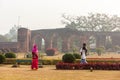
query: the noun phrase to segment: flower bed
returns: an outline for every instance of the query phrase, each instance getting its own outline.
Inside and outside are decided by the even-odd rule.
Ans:
[[[87,58],[87,60],[113,60],[118,61],[119,60],[120,62],[120,58]]]
[[[120,63],[111,63],[113,64],[105,63],[99,63],[101,62],[97,63],[90,63],[86,64],[74,63],[66,63],[60,62],[56,64],[56,69],[70,70],[90,70],[88,69],[93,68],[95,70],[120,70]]]
[[[92,64],[95,63],[93,64],[99,63],[103,63],[112,64],[116,63],[116,64],[120,63],[120,58],[87,58],[87,62],[91,64],[92,62]],[[78,59],[75,61],[78,63],[81,61]]]
[[[55,56],[53,55],[58,54],[56,53],[57,49],[53,48],[49,48],[45,50],[47,51],[46,52],[47,56]]]

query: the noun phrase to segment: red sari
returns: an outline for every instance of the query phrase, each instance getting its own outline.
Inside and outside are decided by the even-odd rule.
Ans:
[[[32,60],[31,69],[36,69],[37,71],[38,67],[38,50],[36,45],[34,45],[32,51]]]

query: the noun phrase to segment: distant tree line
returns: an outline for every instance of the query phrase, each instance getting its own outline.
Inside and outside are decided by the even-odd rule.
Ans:
[[[17,30],[22,26],[18,26],[14,25],[7,34],[4,35],[0,35],[0,42],[17,42]]]

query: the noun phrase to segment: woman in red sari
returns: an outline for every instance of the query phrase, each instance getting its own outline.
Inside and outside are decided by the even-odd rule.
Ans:
[[[34,69],[37,70],[38,68],[38,52],[37,45],[34,45],[32,51],[32,60],[31,69],[34,70]]]

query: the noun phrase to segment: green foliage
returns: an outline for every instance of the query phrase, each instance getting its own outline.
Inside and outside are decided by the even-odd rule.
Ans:
[[[9,41],[5,36],[1,35],[0,36],[0,42],[8,42]]]
[[[76,53],[78,52],[76,51],[78,51],[76,47],[73,47],[72,50],[73,54]],[[75,44],[73,45],[75,45],[79,44],[77,43]],[[75,42],[77,42],[76,40]]]
[[[102,53],[105,53],[105,47],[103,46],[100,47]]]
[[[120,46],[118,45],[117,44],[114,48],[116,52],[117,51],[120,50]]]
[[[28,58],[30,59],[26,58],[22,59],[10,58],[6,58],[5,62],[3,63],[8,64],[13,64],[18,63],[22,65],[31,65],[31,63],[32,59]],[[101,59],[97,58],[99,59],[96,58],[94,59],[87,59],[87,62],[90,63],[98,63],[96,62],[100,63],[98,62],[103,63],[119,63],[120,61],[119,59],[114,60],[116,59],[110,59],[112,60],[108,59],[108,60],[104,58],[105,59]],[[54,65],[58,63],[58,62],[62,62],[62,60],[60,59],[41,59],[43,60],[39,59],[39,64],[42,63],[44,65]],[[75,63],[79,63],[80,61],[81,60],[77,59],[76,58]],[[0,59],[1,59],[1,58],[0,57]]]
[[[13,53],[11,52],[9,52],[5,54],[5,57],[8,58],[16,58],[16,55]]]
[[[0,64],[4,62],[5,62],[5,56],[1,54],[0,55]]]
[[[81,57],[81,55],[77,53],[74,53],[73,55],[76,59],[80,59]]]
[[[5,62],[3,63],[8,64],[15,64],[16,62],[16,58],[6,58]]]
[[[81,56],[77,50],[76,48],[73,48],[72,52],[69,52],[69,54],[74,54],[72,55],[76,58],[74,59],[80,59],[81,57]]]
[[[26,54],[26,58],[32,58],[32,54],[28,53],[30,54]]]
[[[66,63],[71,63],[75,62],[75,56],[72,55],[74,54],[67,53],[62,56],[62,61]]]
[[[101,55],[102,51],[102,49],[100,48],[96,48],[96,51],[99,56]]]
[[[103,46],[96,48],[96,51],[99,56],[103,53],[105,53],[105,47]]]
[[[42,60],[38,62],[44,65],[53,65],[52,61],[53,62],[52,60]]]
[[[103,52],[102,51],[101,48],[96,48],[96,52],[99,53]]]
[[[61,60],[56,59],[58,60],[54,59],[45,59],[43,60],[39,59],[39,64],[48,65],[54,65],[59,62],[61,62]],[[18,59],[16,60],[15,59],[11,62],[14,63],[14,61],[17,61],[15,62],[20,64],[23,65],[27,65],[25,64],[30,65],[31,65],[31,61],[33,60],[29,59],[25,58],[27,59]],[[8,61],[5,63],[9,63],[9,60],[12,60],[10,58],[6,60]]]
[[[6,35],[5,33],[5,37],[10,41],[13,42],[17,41],[17,30],[22,26],[18,25],[20,26],[14,25]]]

